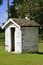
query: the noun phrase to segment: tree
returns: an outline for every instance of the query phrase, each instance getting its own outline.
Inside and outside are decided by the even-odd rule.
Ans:
[[[2,4],[2,0],[0,0],[0,6]]]
[[[9,9],[10,15],[12,17],[20,17],[24,18],[26,16],[30,18],[30,19],[34,19],[35,20],[42,25],[43,23],[43,0],[13,0],[13,5],[11,5]],[[16,8],[17,8],[17,9],[16,10]],[[12,14],[12,12],[13,12],[13,13]]]
[[[13,0],[13,6],[12,4],[9,8],[10,17],[11,17],[15,18],[14,17],[18,18],[19,17],[23,18],[27,16],[28,17],[31,19],[37,20],[35,21],[39,23],[40,23],[42,27],[42,36],[43,34],[43,0]]]
[[[6,19],[9,19],[9,0],[7,0],[7,6],[8,12],[7,10],[8,14],[8,18]]]
[[[11,17],[23,17],[24,18],[26,16],[30,17],[31,19],[35,19],[36,21],[39,21],[42,20],[42,16],[43,16],[43,0],[13,0],[13,5],[10,6],[9,10]],[[14,16],[14,14],[17,14]],[[16,9],[17,8],[17,9]],[[13,13],[12,12],[13,12]],[[41,12],[41,13],[40,13]],[[17,16],[16,15],[17,15]],[[19,16],[18,16],[19,15]],[[41,16],[40,16],[41,15]],[[39,19],[40,18],[40,19]]]
[[[43,0],[13,0],[13,5],[12,5],[9,7],[10,17],[22,17],[23,18],[27,16],[28,17],[31,19],[34,19],[35,20],[42,25],[43,25]],[[12,12],[13,12],[13,13],[12,14]]]

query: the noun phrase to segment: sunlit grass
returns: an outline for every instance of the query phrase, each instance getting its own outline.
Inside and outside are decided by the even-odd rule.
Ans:
[[[39,42],[38,47],[39,52],[43,52],[43,43],[40,43]]]
[[[3,41],[4,37],[4,33],[1,37],[0,35],[0,40],[2,40],[0,43],[0,65],[43,65],[43,54],[33,53],[20,54],[16,54],[9,52],[7,52],[5,51],[4,40]],[[39,43],[38,46],[38,48],[39,52],[43,52],[43,43]],[[3,36],[3,39],[2,38]]]
[[[21,54],[16,54],[7,52],[4,50],[4,46],[2,44],[0,47],[0,65],[43,65],[43,54],[36,54],[32,53],[31,55],[31,53]]]

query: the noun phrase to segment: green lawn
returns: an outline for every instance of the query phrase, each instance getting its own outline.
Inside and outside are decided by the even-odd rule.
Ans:
[[[0,41],[4,41],[5,35],[4,33],[0,33]]]
[[[17,54],[11,53],[4,51],[4,46],[1,45],[0,48],[0,65],[43,65],[43,54],[33,54],[35,53],[31,54],[29,53],[23,54]]]
[[[40,43],[39,42],[38,47],[39,52],[43,52],[43,43]]]
[[[5,46],[4,48],[4,34],[2,32],[3,36],[2,36],[1,35],[0,40],[3,40],[1,41],[0,42],[0,65],[43,65],[43,54],[38,54],[32,53],[20,54],[16,54],[7,52],[4,50]],[[42,52],[43,52],[43,43],[39,43],[39,51]],[[2,38],[3,37],[3,39],[1,39]],[[3,42],[3,43],[2,44],[2,42]]]

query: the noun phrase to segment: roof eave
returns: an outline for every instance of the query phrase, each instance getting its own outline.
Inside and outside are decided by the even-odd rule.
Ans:
[[[23,27],[42,27],[40,26],[20,26]]]
[[[3,30],[10,21],[19,28],[21,27],[11,19],[13,18],[10,18],[2,27]]]

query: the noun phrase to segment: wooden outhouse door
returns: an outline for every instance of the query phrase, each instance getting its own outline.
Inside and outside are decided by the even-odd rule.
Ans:
[[[11,51],[15,51],[15,28],[11,28]]]

